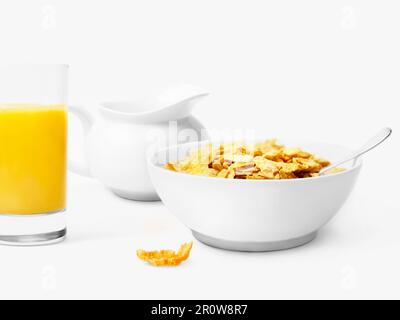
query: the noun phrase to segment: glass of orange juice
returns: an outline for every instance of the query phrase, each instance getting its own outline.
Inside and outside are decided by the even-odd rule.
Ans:
[[[66,161],[67,139],[67,87],[68,65],[11,65],[0,67],[0,244],[21,245],[38,245],[55,243],[64,239],[66,235],[65,211],[66,207]]]

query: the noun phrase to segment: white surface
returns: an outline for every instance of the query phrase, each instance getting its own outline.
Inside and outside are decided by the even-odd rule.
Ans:
[[[159,203],[135,203],[119,199],[111,194],[96,182],[74,176],[70,178],[69,237],[65,243],[49,247],[23,248],[1,247],[0,297],[49,298],[299,298],[368,298],[399,297],[399,235],[398,228],[399,220],[398,209],[383,195],[379,186],[369,183],[365,170],[352,201],[342,213],[326,227],[315,241],[304,247],[292,250],[272,253],[249,254],[227,252],[207,247],[195,241],[192,257],[187,263],[176,269],[157,269],[144,264],[135,258],[135,250],[142,247],[147,249],[176,248],[183,242],[192,239],[191,234]]]
[[[400,298],[400,247],[398,186],[400,174],[396,165],[399,158],[400,52],[398,37],[400,26],[398,0],[375,1],[357,0],[320,1],[212,0],[195,1],[183,0],[46,1],[2,0],[0,4],[0,36],[3,43],[0,58],[3,62],[59,62],[71,64],[70,102],[93,107],[101,101],[130,100],[135,93],[176,82],[191,82],[214,93],[194,111],[209,129],[218,128],[254,129],[267,137],[290,137],[326,141],[356,147],[382,127],[391,125],[395,133],[386,145],[368,156],[351,202],[324,230],[316,241],[305,247],[290,251],[264,254],[244,254],[219,251],[196,243],[190,262],[177,269],[153,269],[135,259],[136,248],[177,247],[181,242],[191,239],[189,232],[171,216],[161,204],[131,203],[114,197],[96,182],[71,175],[69,189],[69,240],[55,247],[27,248],[0,247],[0,297],[61,298],[383,298]],[[71,156],[79,154],[81,130],[75,119],[71,119]]]

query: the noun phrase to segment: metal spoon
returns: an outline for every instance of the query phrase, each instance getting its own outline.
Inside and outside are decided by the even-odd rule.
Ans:
[[[342,159],[343,160],[338,161],[331,165],[325,168],[320,171],[319,175],[323,175],[325,174],[329,171],[339,166],[352,160],[357,160],[359,157],[375,148],[389,138],[389,137],[392,133],[392,129],[387,127],[387,128],[382,129],[378,134],[371,139],[362,147],[357,151],[350,154]]]

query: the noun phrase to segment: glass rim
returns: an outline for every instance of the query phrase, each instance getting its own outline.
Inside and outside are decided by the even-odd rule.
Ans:
[[[39,67],[48,68],[63,68],[67,69],[71,66],[69,64],[57,63],[1,63],[0,66],[1,69],[8,68],[19,68],[23,67],[30,68],[35,67],[41,68]]]

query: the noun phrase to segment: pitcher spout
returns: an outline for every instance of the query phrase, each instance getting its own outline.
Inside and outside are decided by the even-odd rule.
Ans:
[[[157,123],[178,120],[189,117],[192,113],[193,109],[199,100],[209,95],[210,94],[194,86],[184,85],[186,86],[176,86],[163,91],[161,94],[133,102],[103,103],[101,110],[104,116],[122,121],[124,120],[142,123]]]
[[[179,120],[187,117],[191,115],[195,106],[196,106],[197,102],[203,98],[209,95],[208,93],[202,93],[204,94],[199,94],[186,99],[181,101],[174,104],[169,105],[156,111],[152,115],[153,118],[159,122],[162,121],[166,121]]]

